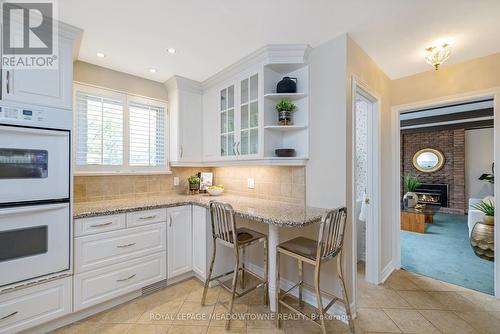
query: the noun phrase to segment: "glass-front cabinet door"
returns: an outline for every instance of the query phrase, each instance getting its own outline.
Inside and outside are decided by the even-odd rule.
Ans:
[[[240,104],[239,113],[240,119],[239,140],[237,144],[237,153],[243,156],[254,155],[258,154],[259,140],[259,110],[258,87],[258,73],[248,78],[246,78],[240,81]]]
[[[220,157],[236,156],[236,152],[235,145],[236,147],[235,134],[235,89],[234,85],[232,85],[226,88],[225,88],[220,91]]]

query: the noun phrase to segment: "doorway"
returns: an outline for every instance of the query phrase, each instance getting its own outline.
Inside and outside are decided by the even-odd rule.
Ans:
[[[379,150],[380,136],[379,125],[380,97],[366,85],[353,76],[352,85],[352,103],[353,141],[352,150],[353,154],[352,165],[352,200],[353,252],[354,256],[353,277],[361,275],[364,280],[370,283],[379,284],[381,279],[379,262],[380,254],[380,212],[379,208],[380,188],[380,169]]]
[[[498,117],[498,105],[499,91],[491,90],[447,98],[443,98],[410,105],[398,106],[393,108],[393,150],[392,154],[394,177],[393,182],[392,199],[394,219],[393,232],[393,262],[396,269],[403,268],[411,268],[418,259],[410,257],[418,254],[427,260],[431,257],[428,253],[436,250],[441,243],[447,242],[450,246],[456,248],[460,246],[462,261],[468,260],[473,262],[475,256],[470,244],[470,235],[471,225],[468,219],[471,200],[478,196],[466,195],[471,191],[467,186],[467,177],[470,173],[463,171],[465,181],[457,187],[450,185],[448,181],[444,182],[433,180],[427,174],[420,174],[422,178],[419,183],[424,183],[424,186],[434,186],[415,191],[418,205],[421,201],[440,200],[440,209],[429,214],[423,212],[427,216],[434,216],[429,223],[426,216],[424,232],[407,231],[411,219],[403,218],[406,213],[406,203],[402,206],[402,199],[407,190],[403,190],[404,181],[401,170],[409,170],[404,161],[405,154],[415,156],[418,150],[412,154],[402,151],[405,145],[414,146],[416,138],[404,137],[401,131],[410,130],[414,132],[425,131],[428,125],[418,124],[422,122],[414,117],[408,117],[411,113],[424,112],[437,113],[436,123],[433,130],[456,129],[454,136],[458,136],[458,142],[463,141],[462,148],[466,153],[465,142],[479,136],[483,136],[485,130],[479,130],[477,126],[489,120],[491,124],[490,142],[486,144],[492,146],[492,153],[491,162],[493,163],[499,155],[500,145],[495,145],[499,138],[498,127],[492,127],[493,122],[497,125]],[[450,270],[444,270],[444,262],[452,254],[458,253],[458,249],[440,252],[442,262],[436,266],[420,263],[420,268],[429,271],[440,272],[448,274],[441,277],[435,277],[432,272],[417,272],[422,275],[433,277],[443,281],[499,296],[499,289],[498,276],[499,268],[496,263],[490,262],[490,270],[491,286],[489,292],[477,288],[478,284],[460,284],[460,277],[464,283],[472,279],[464,276],[472,273],[473,264],[457,264],[457,269],[455,275],[450,274]],[[481,103],[490,103],[490,115],[482,115],[484,108],[477,108],[478,114],[470,116],[469,124],[464,129],[460,130],[463,120],[453,119],[464,116],[467,110],[458,110],[453,117],[445,111],[451,108],[466,108]],[[427,239],[435,239],[432,247],[417,247],[423,251],[417,252],[403,248],[402,242],[413,242],[409,247],[416,247]],[[446,134],[443,132],[428,146],[445,146]],[[499,186],[495,183],[491,187],[491,193],[498,193]],[[447,238],[446,233],[453,234],[457,241],[451,241]],[[414,160],[407,157],[407,163],[412,169]],[[465,194],[461,203],[459,198],[454,196],[459,195],[461,191]],[[434,116],[426,114],[426,122],[432,121]],[[443,190],[449,201],[443,205]],[[499,231],[495,229],[495,240],[499,238]],[[467,164],[466,157],[462,157],[462,165]],[[423,203],[424,207],[430,207],[434,203]],[[461,149],[455,144],[455,155]],[[485,174],[491,169],[486,165]],[[406,119],[406,128],[401,122]],[[462,270],[464,265],[469,269]],[[438,150],[445,151],[445,147]],[[484,277],[477,280],[484,281]],[[470,129],[475,129],[473,133]],[[493,246],[498,249],[497,245]]]

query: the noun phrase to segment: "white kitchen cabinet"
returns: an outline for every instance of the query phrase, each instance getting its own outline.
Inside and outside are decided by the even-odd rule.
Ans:
[[[167,257],[168,279],[170,279],[180,275],[192,271],[192,244],[193,240],[192,233],[192,208],[190,204],[185,206],[173,207],[167,209]]]
[[[40,284],[0,295],[0,334],[17,333],[25,329],[36,326],[71,313],[72,309],[72,277],[67,277]]]
[[[193,234],[192,232],[193,240],[193,252],[192,256],[193,262],[193,270],[200,278],[205,279],[207,274],[207,246],[209,227],[209,221],[207,220],[208,210],[205,208],[194,205],[192,208],[192,218]]]
[[[146,286],[157,282],[166,279],[166,257],[164,252],[158,253],[108,266],[98,269],[78,274],[74,276],[74,310],[78,311],[103,302],[140,289]]]
[[[202,105],[202,92],[200,83],[186,78],[175,76],[166,82],[169,106],[168,108],[170,121],[170,158],[172,165],[190,163],[199,163],[203,160],[202,127],[203,120]]]
[[[71,110],[72,106],[73,61],[73,47],[74,39],[80,30],[63,25],[59,29],[59,52],[57,60],[58,64],[58,69],[2,69],[2,100],[11,102],[42,106],[59,108]]]
[[[123,262],[123,261],[151,254],[165,251],[166,247],[166,235],[165,222],[141,226],[81,237],[75,239],[75,273],[83,272]]]

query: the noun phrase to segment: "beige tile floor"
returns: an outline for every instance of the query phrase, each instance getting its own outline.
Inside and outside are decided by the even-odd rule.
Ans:
[[[393,273],[385,284],[377,286],[365,282],[362,275],[363,267],[359,266],[357,293],[358,309],[358,316],[355,320],[356,333],[480,333],[500,333],[500,301],[491,296],[401,270]],[[220,288],[209,289],[206,306],[200,306],[203,285],[196,279],[190,279],[148,296],[142,297],[58,330],[54,334],[137,334],[141,333],[148,334],[204,334],[225,333],[224,321],[213,316],[210,320],[208,315],[220,315],[226,312],[223,306],[228,300],[229,294]],[[258,334],[262,333],[311,334],[320,332],[316,326],[304,320],[288,320],[284,322],[281,330],[276,329],[274,321],[248,319],[233,321],[229,333]],[[241,314],[269,314],[268,308],[263,304],[262,290],[258,290],[236,301],[235,311]],[[328,326],[330,333],[348,333],[348,326],[338,321],[329,321]],[[195,314],[199,317],[195,319],[182,317],[190,317]]]

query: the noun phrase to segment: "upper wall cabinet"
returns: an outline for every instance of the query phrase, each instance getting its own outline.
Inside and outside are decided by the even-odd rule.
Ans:
[[[202,109],[202,89],[198,82],[178,76],[174,76],[165,83],[167,89],[168,99],[168,111],[170,123],[170,158],[172,165],[193,164],[197,164],[201,163],[203,159],[202,154],[203,145],[202,144],[202,124],[203,120]]]
[[[203,161],[215,164],[220,161],[225,162],[244,160],[244,163],[287,165],[304,165],[308,159],[309,77],[307,58],[309,47],[305,45],[273,45],[265,47],[207,80],[203,84]],[[283,99],[295,103],[292,121],[285,125],[280,123],[276,106]],[[296,84],[296,92],[277,92],[277,84],[286,76],[292,77]],[[283,148],[294,149],[296,154],[291,157],[278,157],[275,150]]]
[[[71,110],[72,106],[73,61],[73,47],[75,39],[82,31],[64,24],[60,24],[59,29],[59,39],[58,44],[59,50],[58,59],[58,69],[2,69],[2,100],[11,102],[42,106],[59,108]]]

